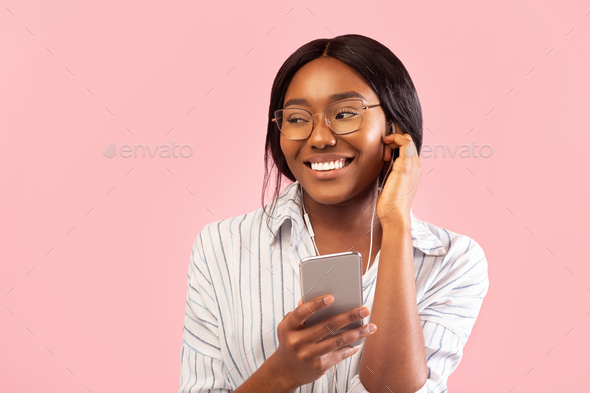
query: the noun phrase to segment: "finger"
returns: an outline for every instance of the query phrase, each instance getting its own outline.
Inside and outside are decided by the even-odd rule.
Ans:
[[[309,336],[305,338],[307,342],[316,342],[321,338],[327,338],[336,335],[337,331],[353,323],[370,315],[370,311],[367,307],[363,306],[339,314],[331,317],[315,325],[309,329]],[[360,314],[362,310],[365,314]]]
[[[361,345],[353,346],[347,345],[339,349],[336,353],[340,356],[340,360],[344,360],[344,359],[353,355],[358,352],[361,348],[363,344],[359,344]]]
[[[312,356],[320,356],[332,352],[337,351],[343,347],[349,346],[353,343],[372,334],[377,330],[370,332],[369,327],[372,326],[377,326],[371,323],[358,328],[343,332],[318,342],[314,344]]]
[[[293,329],[297,326],[301,326],[305,321],[308,317],[314,314],[320,310],[328,306],[334,302],[334,296],[329,294],[327,295],[322,295],[315,298],[308,302],[303,303],[296,308],[293,312],[293,316],[291,319],[291,328]]]
[[[329,363],[333,364],[337,364],[346,359],[347,358],[351,357],[355,354],[362,348],[362,344],[355,347],[349,345],[332,352],[329,358]]]
[[[383,142],[389,145],[392,149],[399,148],[400,150],[400,156],[411,158],[415,156],[417,152],[416,147],[410,135],[408,134],[391,134],[383,137]]]
[[[302,302],[302,299],[300,299],[298,303],[298,306],[301,306]]]
[[[400,133],[393,133],[382,137],[382,141],[387,144],[388,144],[393,148],[398,148],[405,144],[406,144],[413,141],[411,135],[407,133],[402,134]]]
[[[387,144],[384,143],[383,160],[386,162],[390,161],[392,158],[392,151],[391,147]]]

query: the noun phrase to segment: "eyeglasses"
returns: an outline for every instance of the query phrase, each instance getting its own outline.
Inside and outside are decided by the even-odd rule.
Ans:
[[[359,129],[363,120],[364,110],[379,106],[379,104],[364,106],[362,99],[353,99],[339,102],[328,107],[324,113],[325,117],[324,119],[329,128],[335,133],[340,135],[350,133]],[[276,123],[282,135],[291,140],[300,140],[308,138],[311,134],[317,122],[313,117],[323,113],[312,114],[308,110],[301,108],[287,108],[274,111],[275,117],[271,120]]]

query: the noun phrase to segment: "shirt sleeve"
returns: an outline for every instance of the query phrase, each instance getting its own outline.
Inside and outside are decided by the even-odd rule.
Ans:
[[[425,384],[417,393],[441,393],[447,391],[447,381],[449,376],[457,367],[463,355],[463,349],[471,332],[489,286],[486,257],[481,247],[473,240],[464,236],[446,253],[449,257],[445,258],[436,276],[435,282],[426,292],[418,304],[419,316],[421,320],[425,343],[425,348],[428,371],[428,378]]]
[[[217,313],[217,304],[212,279],[205,259],[199,246],[202,242],[201,237],[202,230],[193,244],[189,264],[186,294],[186,305],[180,357],[180,380],[178,393],[199,392],[221,393],[229,392],[232,388],[225,369],[225,364],[222,359],[219,334],[219,325]]]

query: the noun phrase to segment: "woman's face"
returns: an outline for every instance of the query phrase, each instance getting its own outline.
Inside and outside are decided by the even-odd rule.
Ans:
[[[317,123],[308,139],[300,140],[289,140],[281,134],[280,144],[290,170],[306,191],[316,201],[323,204],[336,205],[348,201],[364,190],[371,192],[369,186],[375,182],[381,172],[384,162],[384,144],[381,138],[386,135],[386,118],[381,106],[364,110],[364,117],[360,128],[352,133],[340,135],[333,133],[326,123],[323,114],[328,107],[333,104],[329,99],[332,94],[352,91],[363,95],[363,106],[379,104],[379,99],[370,87],[351,67],[336,59],[329,57],[314,60],[301,67],[294,76],[287,90],[283,105],[292,99],[306,99],[308,104],[287,105],[282,108],[294,107],[308,109],[312,114],[323,113],[313,118]],[[310,160],[315,162],[324,161],[328,154],[338,157],[351,157],[352,161],[338,173],[331,171],[316,172],[306,163]]]

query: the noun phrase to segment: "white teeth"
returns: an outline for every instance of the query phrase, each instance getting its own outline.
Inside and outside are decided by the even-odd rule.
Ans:
[[[323,163],[311,163],[311,167],[313,170],[320,171],[325,171],[335,169],[339,169],[345,166],[346,159],[342,159],[340,160]]]

